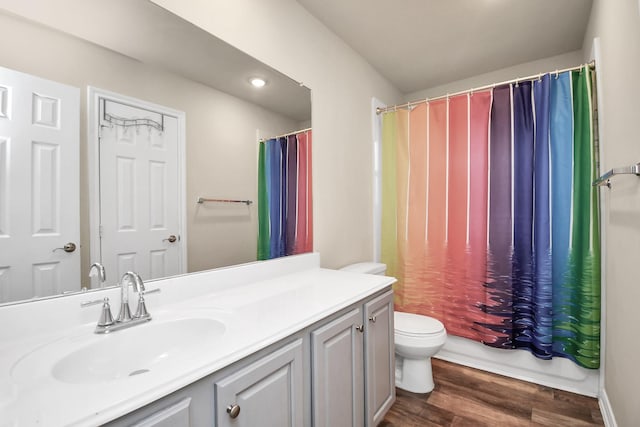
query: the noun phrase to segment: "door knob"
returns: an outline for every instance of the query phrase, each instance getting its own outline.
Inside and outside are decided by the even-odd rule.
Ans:
[[[173,243],[177,241],[179,239],[174,235],[170,235],[168,238],[164,239],[163,240],[163,241],[167,241],[171,243]]]
[[[74,252],[76,249],[76,244],[72,242],[69,242],[62,247],[53,249],[52,253],[58,250],[63,250],[68,253]]]
[[[230,417],[233,419],[237,418],[240,412],[240,406],[237,404],[232,404],[227,407],[226,410]]]

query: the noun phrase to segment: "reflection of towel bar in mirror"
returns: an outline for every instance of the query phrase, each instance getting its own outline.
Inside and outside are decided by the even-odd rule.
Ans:
[[[610,188],[611,187],[610,178],[615,175],[629,174],[633,174],[640,177],[640,163],[635,163],[637,164],[626,167],[618,168],[614,168],[610,170],[604,174],[594,181],[593,180],[592,186],[600,186],[605,185]]]
[[[240,200],[226,199],[222,199],[208,198],[198,197],[197,202],[198,204],[202,204],[205,202],[209,202],[230,203],[240,203],[245,204],[248,206],[252,204],[252,200]]]

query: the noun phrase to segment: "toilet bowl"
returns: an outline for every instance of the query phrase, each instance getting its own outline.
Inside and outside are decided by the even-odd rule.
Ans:
[[[396,367],[396,386],[404,390],[416,393],[427,393],[433,390],[434,386],[431,363],[431,357],[441,349],[445,342],[447,334],[444,325],[436,319],[426,316],[410,313],[399,312],[395,311],[394,316]]]
[[[431,363],[431,357],[437,353],[445,343],[447,336],[445,326],[438,320],[427,316],[395,311],[394,316],[394,330],[396,365],[395,382],[397,388],[416,393],[427,393],[433,390],[434,386]],[[360,273],[385,275],[386,270],[386,264],[365,262],[345,266],[340,270]]]

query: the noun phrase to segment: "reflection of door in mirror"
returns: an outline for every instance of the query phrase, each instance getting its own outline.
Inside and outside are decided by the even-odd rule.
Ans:
[[[179,237],[184,234],[181,223],[182,172],[181,161],[183,157],[178,114],[163,107],[119,95],[100,95],[93,91],[96,97],[98,117],[94,118],[99,127],[99,233],[93,233],[92,246],[99,245],[100,261],[115,282],[127,271],[135,271],[145,280],[185,273],[184,240]]]
[[[70,290],[77,290],[77,280],[80,270],[79,231],[78,176],[79,138],[79,89],[0,67],[0,302],[54,295]]]

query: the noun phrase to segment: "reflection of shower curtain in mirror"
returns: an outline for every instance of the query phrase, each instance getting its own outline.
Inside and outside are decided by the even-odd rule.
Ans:
[[[440,318],[450,333],[500,348],[525,348],[539,358],[566,357],[587,368],[599,367],[600,313],[600,256],[598,191],[590,183],[598,176],[592,134],[591,70],[587,67],[577,71],[542,76],[538,79],[424,103],[412,108],[383,114],[382,261],[388,265],[388,273],[396,277],[396,309]]]
[[[312,203],[311,176],[312,170],[311,153],[312,131],[309,130],[259,142],[258,187],[259,222],[258,237],[258,260],[262,260],[312,251],[313,245],[312,231],[313,227],[312,214]]]

